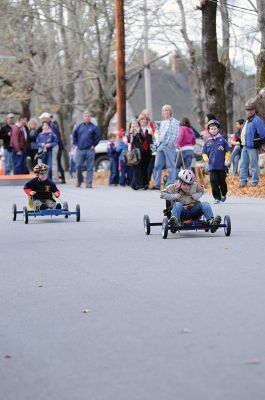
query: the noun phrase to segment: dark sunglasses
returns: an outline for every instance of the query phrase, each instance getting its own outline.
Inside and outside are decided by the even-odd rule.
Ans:
[[[41,170],[43,171],[39,171],[40,176],[41,175],[44,175],[48,173],[48,171],[46,170]]]

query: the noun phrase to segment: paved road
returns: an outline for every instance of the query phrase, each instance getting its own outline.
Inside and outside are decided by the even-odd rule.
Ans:
[[[264,400],[265,394],[265,292],[264,288],[265,272],[265,227],[264,220],[265,200],[230,198],[226,204],[214,206],[222,215],[231,214],[233,235],[228,239],[221,230],[214,234],[199,232],[170,235],[167,240],[161,240],[160,228],[154,228],[149,237],[143,234],[142,215],[147,212],[153,220],[160,220],[163,203],[157,192],[135,192],[125,188],[98,187],[93,189],[77,189],[67,185],[62,187],[65,200],[73,207],[78,201],[81,206],[81,223],[76,223],[74,219],[31,220],[27,226],[20,220],[12,222],[10,210],[12,203],[23,204],[26,200],[18,188],[0,188],[1,269],[0,290],[0,400],[236,400]]]

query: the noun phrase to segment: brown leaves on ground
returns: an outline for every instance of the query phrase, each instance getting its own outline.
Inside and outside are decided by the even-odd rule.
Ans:
[[[260,181],[258,186],[253,188],[251,186],[251,180],[249,179],[247,186],[243,188],[239,188],[239,177],[234,177],[230,174],[227,178],[228,190],[228,196],[251,197],[259,197],[265,198],[265,174],[260,174]],[[94,185],[108,185],[109,172],[95,172],[94,177]],[[207,175],[203,178],[205,191],[210,194],[211,192],[211,188],[209,180],[209,175]],[[152,181],[150,185],[152,187]]]
[[[260,177],[259,185],[256,187],[251,187],[251,179],[249,179],[247,186],[242,188],[239,187],[240,183],[239,182],[239,176],[234,177],[229,175],[227,178],[228,192],[228,196],[250,197],[265,197],[265,174],[261,174]],[[205,178],[205,190],[207,193],[211,193],[211,187],[209,182],[209,178],[208,174]]]

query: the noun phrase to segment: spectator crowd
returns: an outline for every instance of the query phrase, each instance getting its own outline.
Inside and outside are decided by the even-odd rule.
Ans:
[[[138,117],[131,120],[127,130],[122,129],[118,132],[113,132],[108,135],[107,153],[110,164],[109,185],[129,186],[135,190],[161,190],[162,171],[166,168],[168,172],[166,185],[173,184],[182,169],[193,169],[194,147],[199,134],[192,126],[188,118],[184,116],[179,122],[173,115],[173,109],[171,105],[164,105],[161,110],[161,121],[151,121],[148,110],[143,110]],[[227,190],[226,177],[230,167],[234,176],[240,174],[240,187],[245,187],[249,179],[253,188],[259,184],[259,152],[265,140],[265,123],[256,113],[256,106],[254,100],[250,100],[245,104],[246,120],[238,119],[235,124],[235,133],[230,141],[223,130],[217,116],[208,113],[205,118],[205,130],[201,135],[203,142],[202,156],[209,172],[213,196],[216,202],[225,201]],[[64,146],[60,129],[58,124],[51,114],[45,112],[39,116],[39,122],[34,117],[28,121],[23,115],[16,118],[13,113],[7,114],[5,125],[0,128],[0,138],[3,144],[4,171],[6,175],[12,174],[27,174],[38,164],[44,163],[48,165],[48,177],[52,180],[54,151],[56,152],[56,161],[60,183],[66,183],[65,170],[62,163],[62,157]],[[86,188],[92,188],[95,162],[95,148],[100,141],[101,135],[98,127],[92,122],[90,112],[84,111],[82,122],[74,126],[69,153],[69,176],[73,177],[76,171],[77,182],[75,186],[80,187],[84,181]],[[87,171],[84,179],[83,170]],[[150,184],[152,178],[153,185]]]

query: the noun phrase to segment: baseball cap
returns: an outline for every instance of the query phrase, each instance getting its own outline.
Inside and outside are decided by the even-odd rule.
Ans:
[[[246,102],[245,106],[245,110],[251,110],[256,108],[255,100],[254,99],[250,99]]]
[[[15,115],[13,113],[9,113],[6,118],[15,118]]]
[[[39,119],[41,119],[50,118],[50,114],[47,112],[42,113],[39,117]]]

